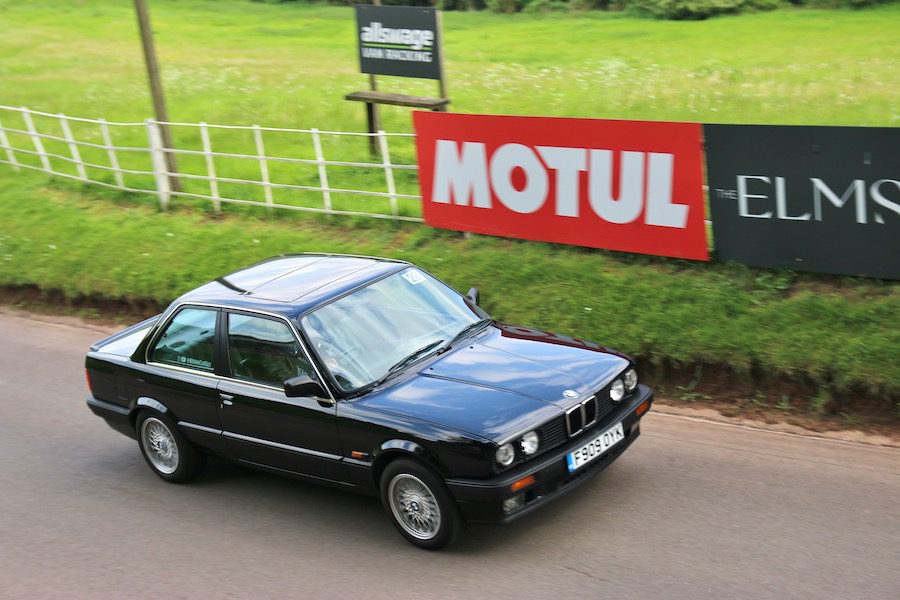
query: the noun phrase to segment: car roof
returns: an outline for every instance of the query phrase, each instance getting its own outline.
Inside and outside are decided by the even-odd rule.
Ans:
[[[223,276],[181,296],[174,304],[192,303],[220,305],[271,312],[291,318],[295,318],[332,299],[387,275],[405,269],[411,265],[407,262],[374,257],[335,254],[303,253],[271,258]]]

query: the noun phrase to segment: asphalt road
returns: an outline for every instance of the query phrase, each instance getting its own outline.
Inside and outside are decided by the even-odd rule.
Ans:
[[[642,437],[611,468],[572,494],[511,526],[470,526],[454,546],[436,554],[417,550],[396,534],[376,500],[215,462],[195,484],[170,485],[155,477],[143,461],[135,443],[110,429],[84,406],[83,352],[103,333],[88,328],[51,324],[0,314],[0,597],[5,598],[441,598],[641,599],[856,598],[895,600],[900,598],[900,450],[785,435],[650,413],[644,422]]]

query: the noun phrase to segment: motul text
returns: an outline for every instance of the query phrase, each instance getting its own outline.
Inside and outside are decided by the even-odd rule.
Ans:
[[[434,113],[414,113],[425,219],[432,226],[503,236],[669,256],[707,260],[702,189],[700,125],[692,124],[469,115]]]

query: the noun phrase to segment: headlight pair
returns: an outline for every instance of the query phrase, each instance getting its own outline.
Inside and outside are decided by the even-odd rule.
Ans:
[[[610,387],[610,399],[614,402],[618,402],[622,400],[626,393],[631,393],[636,389],[638,382],[638,377],[635,369],[631,368],[624,374],[623,378],[614,380]]]
[[[539,447],[539,437],[536,431],[529,431],[521,437],[518,442],[521,450],[527,457],[536,453]],[[513,442],[502,444],[495,453],[495,460],[501,466],[505,467],[510,465],[515,460],[516,452]]]

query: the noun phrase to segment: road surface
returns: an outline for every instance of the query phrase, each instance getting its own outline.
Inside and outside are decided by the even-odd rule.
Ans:
[[[900,598],[900,449],[798,437],[651,413],[645,419],[641,438],[612,467],[574,493],[508,526],[470,526],[455,546],[434,554],[411,547],[394,531],[377,500],[214,462],[196,483],[169,485],[150,473],[134,442],[110,429],[84,406],[83,351],[104,333],[87,327],[52,324],[0,313],[0,598],[296,598],[300,599],[433,598],[645,599],[852,598],[895,600]]]

